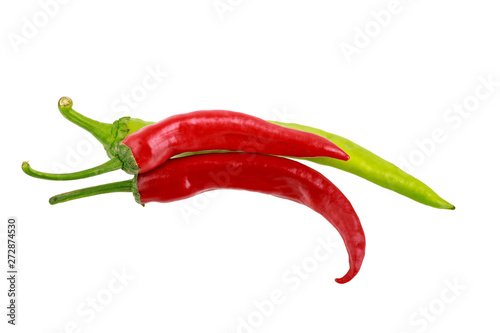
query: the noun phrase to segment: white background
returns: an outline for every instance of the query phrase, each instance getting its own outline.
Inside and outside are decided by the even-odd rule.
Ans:
[[[18,216],[19,247],[18,326],[6,325],[7,283],[0,282],[1,332],[283,332],[499,332],[499,269],[498,158],[500,89],[499,6],[493,1],[401,1],[392,6],[389,1],[293,1],[221,0],[226,11],[218,12],[212,0],[196,1],[32,1],[3,2],[0,11],[2,41],[1,82],[2,137],[1,252],[5,253],[6,217]],[[230,192],[168,204],[136,205],[130,193],[119,193],[51,206],[46,202],[51,195],[73,189],[130,178],[120,171],[90,179],[63,183],[30,178],[21,172],[21,162],[28,159],[34,168],[53,172],[62,167],[74,172],[108,160],[102,148],[59,114],[56,105],[60,96],[71,96],[76,111],[105,122],[125,115],[155,121],[176,113],[215,108],[234,110],[269,119],[305,123],[346,137],[393,162],[413,161],[411,173],[458,207],[454,212],[427,207],[347,173],[328,167],[313,165],[335,183],[351,201],[363,223],[367,239],[367,253],[360,274],[345,286],[333,282],[347,271],[347,257],[344,247],[339,245],[327,259],[318,263],[313,255],[322,240],[342,241],[333,227],[309,208],[284,200],[254,193]],[[150,71],[161,71],[156,87],[146,90],[141,86]],[[305,264],[310,274],[291,280],[291,268]],[[469,101],[472,111],[460,115],[449,109]],[[389,7],[394,13],[380,25],[372,13],[384,13]],[[271,293],[281,293],[281,303],[270,306]],[[121,98],[135,94],[134,107],[126,106]],[[440,142],[430,143],[434,130],[443,132]],[[358,52],[346,57],[342,50],[348,44]],[[124,272],[130,279],[120,284],[114,276]],[[488,91],[479,78],[496,82]],[[475,105],[477,88],[485,97]],[[362,38],[366,27],[372,37]],[[4,272],[6,254],[0,255]],[[96,299],[95,311],[89,303]]]

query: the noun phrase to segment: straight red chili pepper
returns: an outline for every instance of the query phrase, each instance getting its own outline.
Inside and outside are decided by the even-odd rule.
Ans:
[[[235,153],[215,154],[217,153],[188,156],[169,160],[151,171],[137,175],[131,180],[73,191],[52,197],[48,202],[55,204],[88,196],[113,192],[133,192],[137,202],[141,204],[152,202],[170,202],[187,198],[209,190],[224,189],[245,190],[268,194],[303,204],[325,217],[340,233],[346,246],[349,257],[349,271],[341,278],[335,280],[339,283],[347,283],[359,272],[365,253],[365,236],[358,217],[349,201],[336,186],[319,172],[298,162],[284,158],[257,154]]]
[[[238,112],[221,110],[210,110],[208,111],[197,111],[172,116],[152,125],[146,127],[126,137],[117,147],[118,155],[122,161],[131,161],[130,156],[134,159],[139,169],[138,173],[146,172],[156,167],[175,155],[186,152],[218,149],[300,157],[309,157],[326,156],[344,160],[348,160],[348,155],[330,141],[314,134],[282,127],[253,116]]]

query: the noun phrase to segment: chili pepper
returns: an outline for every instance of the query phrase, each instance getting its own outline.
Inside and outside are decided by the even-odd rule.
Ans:
[[[358,273],[364,257],[365,249],[365,236],[358,217],[349,201],[335,185],[320,173],[313,169],[296,161],[280,157],[256,154],[240,153],[227,153],[223,154],[202,154],[168,160],[160,166],[148,172],[139,174],[130,180],[82,189],[54,196],[48,202],[55,204],[84,197],[113,192],[133,192],[136,201],[141,204],[152,202],[170,202],[191,197],[202,192],[219,189],[245,190],[268,194],[300,203],[307,206],[322,215],[338,230],[346,246],[349,257],[349,271],[341,278],[335,280],[339,283],[346,283]]]
[[[255,152],[267,154],[303,157],[325,156],[346,160],[350,157],[332,142],[314,134],[282,127],[253,116],[238,112],[222,110],[207,110],[175,115],[154,124],[144,127],[140,130],[125,137],[121,142],[117,142],[114,152],[122,164],[123,170],[131,174],[146,172],[158,166],[173,156],[186,152],[217,149],[237,151]],[[106,134],[113,130],[113,126],[107,123],[103,126],[80,115],[72,109],[72,101],[68,98],[62,98],[59,102],[60,111],[67,118],[95,134],[98,139],[106,145],[110,146],[115,142],[109,143]]]
[[[423,204],[437,208],[454,210],[455,206],[451,204],[442,198],[428,186],[419,180],[405,172],[395,165],[387,161],[368,150],[345,138],[316,128],[292,123],[283,123],[275,121],[270,122],[289,128],[300,130],[319,135],[335,143],[345,151],[350,157],[349,161],[339,163],[333,159],[321,157],[307,158],[302,159],[320,164],[334,167],[351,173],[361,177],[387,189],[392,190]]]

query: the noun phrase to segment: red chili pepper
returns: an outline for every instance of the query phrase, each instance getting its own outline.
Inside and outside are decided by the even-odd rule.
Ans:
[[[103,185],[69,192],[52,197],[48,202],[55,204],[88,196],[113,192],[133,192],[137,202],[141,204],[152,202],[169,202],[187,198],[206,191],[218,189],[236,189],[263,193],[294,201],[305,205],[322,215],[337,229],[344,241],[348,252],[350,269],[344,277],[335,280],[339,283],[345,283],[351,280],[359,270],[365,254],[365,236],[358,217],[349,201],[333,183],[314,169],[295,161],[279,157],[258,154],[236,153],[227,153],[223,154],[205,154],[171,159],[151,171],[137,175],[131,180]]]
[[[208,111],[198,111],[172,116],[152,125],[147,126],[125,138],[117,147],[118,156],[125,165],[125,170],[132,174],[146,172],[158,166],[170,158],[181,153],[208,150],[226,150],[252,152],[267,154],[300,157],[313,157],[322,156],[348,160],[349,156],[329,140],[314,134],[282,127],[253,116],[238,112],[219,110],[212,110]]]

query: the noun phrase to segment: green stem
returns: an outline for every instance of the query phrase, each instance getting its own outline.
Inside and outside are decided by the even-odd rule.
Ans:
[[[112,132],[113,124],[102,123],[86,117],[72,109],[73,101],[68,97],[62,97],[58,103],[58,107],[61,113],[65,118],[79,126],[88,131],[98,140],[104,145],[106,149],[113,143],[114,139]]]
[[[22,166],[22,170],[28,175],[37,178],[49,180],[73,180],[86,178],[117,170],[121,168],[123,164],[118,158],[114,158],[103,164],[89,169],[71,173],[58,174],[48,173],[37,171],[31,168],[28,162],[23,162]]]
[[[60,194],[54,196],[49,199],[49,203],[52,205],[68,201],[82,198],[92,196],[109,193],[120,192],[132,192],[134,179],[130,179],[125,181],[117,182],[85,188],[72,191]]]

